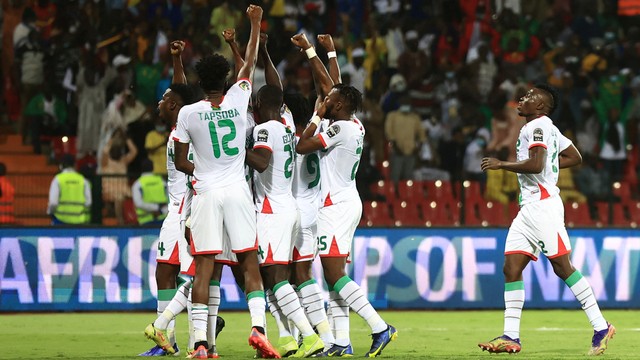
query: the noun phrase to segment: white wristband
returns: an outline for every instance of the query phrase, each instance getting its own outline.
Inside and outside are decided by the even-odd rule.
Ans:
[[[307,49],[306,48],[305,52],[308,58],[308,59],[312,59],[312,58],[317,56],[317,54],[314,48],[312,47],[311,47]]]
[[[317,128],[319,125],[319,124],[322,120],[319,116],[315,115],[314,115],[311,120],[310,124],[314,124]]]
[[[331,51],[327,53],[327,55],[329,59],[333,58],[337,58],[337,56],[336,51]]]

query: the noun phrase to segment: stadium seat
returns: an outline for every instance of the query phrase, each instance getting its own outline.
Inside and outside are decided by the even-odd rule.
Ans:
[[[631,222],[627,217],[625,213],[625,206],[621,203],[615,203],[611,205],[613,205],[612,220],[612,225],[619,226],[624,226],[626,227],[631,226]]]
[[[379,181],[371,185],[371,189],[372,193],[380,195],[384,197],[388,201],[392,201],[397,199],[396,190],[395,186],[391,181],[379,180]]]
[[[392,207],[394,216],[395,226],[425,226],[425,221],[421,218],[417,202],[411,201],[396,200],[392,203]]]
[[[583,226],[592,226],[596,224],[591,218],[587,204],[581,204],[576,202],[568,203],[568,202],[564,204],[565,214],[565,222],[566,226],[570,227]]]
[[[595,203],[596,209],[597,209],[598,219],[598,223],[601,225],[609,225],[610,221],[609,220],[609,202],[600,201]]]
[[[76,154],[76,136],[57,136],[51,141],[53,157],[59,163],[62,159],[63,155],[69,154],[75,156]]]
[[[398,182],[397,190],[399,199],[406,200],[419,201],[425,197],[424,186],[424,182],[420,181],[408,180],[404,180]]]
[[[126,198],[123,202],[123,213],[124,221],[126,225],[138,225],[137,213],[136,212],[135,206],[132,199],[130,198]]]
[[[612,191],[614,195],[619,197],[620,198],[622,202],[626,202],[627,200],[631,199],[631,189],[629,183],[625,181],[620,181],[622,182],[617,182],[613,183],[612,187]]]
[[[394,226],[389,210],[388,204],[385,202],[369,201],[363,202],[363,208],[364,226],[370,227],[375,226]]]
[[[439,180],[433,181],[426,181],[425,186],[427,199],[432,200],[436,200],[457,201],[451,182],[447,181]]]
[[[450,204],[449,202],[439,202],[436,200],[426,200],[419,203],[422,213],[424,222],[426,226],[460,226],[458,211],[457,205],[454,209],[449,208]]]
[[[480,183],[476,181],[464,181],[463,184],[464,200],[466,204],[472,203],[477,204],[481,204],[484,200],[481,189]]]
[[[491,201],[484,201],[479,204],[478,210],[482,226],[504,226],[509,224],[509,222],[505,215],[505,206],[497,202]]]

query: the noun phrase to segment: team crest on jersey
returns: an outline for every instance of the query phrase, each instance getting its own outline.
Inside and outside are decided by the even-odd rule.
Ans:
[[[335,136],[340,132],[340,128],[339,125],[332,125],[327,129],[326,133],[329,138],[331,138]]]
[[[533,132],[533,141],[537,141],[542,142],[543,140],[543,130],[540,128],[535,128]]]
[[[250,87],[248,81],[243,81],[238,84],[241,89],[247,91],[248,91]]]
[[[268,130],[264,129],[262,129],[258,131],[257,138],[256,142],[267,142],[268,140],[269,135]]]

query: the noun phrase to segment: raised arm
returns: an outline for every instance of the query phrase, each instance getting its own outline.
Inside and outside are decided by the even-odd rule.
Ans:
[[[172,83],[177,84],[187,84],[187,80],[184,71],[181,55],[184,50],[185,45],[184,41],[178,40],[171,42],[170,49],[172,59],[174,73],[173,71]]]
[[[245,79],[243,78],[251,79],[255,68],[257,58],[260,30],[260,24],[263,11],[261,7],[256,5],[249,5],[249,6],[246,12],[251,24],[250,37],[247,46],[244,58],[245,62],[237,74],[237,79]]]
[[[234,75],[239,74],[240,70],[245,63],[235,38],[235,28],[228,28],[230,29],[225,29],[222,33],[224,39],[230,47],[232,51],[234,58],[235,67],[234,71]]]
[[[317,36],[318,41],[327,52],[328,58],[328,71],[331,78],[334,84],[342,84],[340,68],[337,60],[337,56],[334,43],[330,34],[321,34]]]
[[[295,35],[291,39],[292,43],[305,51],[310,63],[314,80],[319,86],[317,90],[319,91],[318,97],[324,98],[330,91],[334,84],[324,65],[317,55],[314,49],[304,34],[300,33]]]
[[[300,154],[307,154],[324,148],[322,142],[318,136],[314,136],[316,130],[322,118],[325,114],[326,108],[322,100],[317,107],[317,114],[313,116],[309,124],[304,131],[301,136],[296,146],[296,152]]]
[[[267,49],[268,35],[264,33],[260,33],[259,56],[262,60],[264,65],[266,82],[269,85],[273,85],[283,89],[282,83],[278,72],[275,67],[269,54]]]

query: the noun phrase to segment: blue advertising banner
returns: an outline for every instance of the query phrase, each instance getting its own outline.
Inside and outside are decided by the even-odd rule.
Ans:
[[[156,305],[155,264],[158,230],[145,228],[38,228],[8,229],[0,229],[0,311],[89,311],[137,309],[154,310]],[[503,309],[503,246],[506,229],[432,229],[359,229],[354,239],[350,263],[347,270],[377,308],[410,309]],[[590,282],[602,308],[640,308],[640,286],[638,282],[640,267],[640,231],[620,229],[572,229],[570,233],[572,246],[572,262]],[[548,261],[543,257],[528,266],[524,273],[527,308],[579,308],[572,293],[554,273]],[[221,283],[224,309],[246,309],[246,303],[229,270],[225,269]],[[321,280],[322,270],[316,261],[313,273]]]

